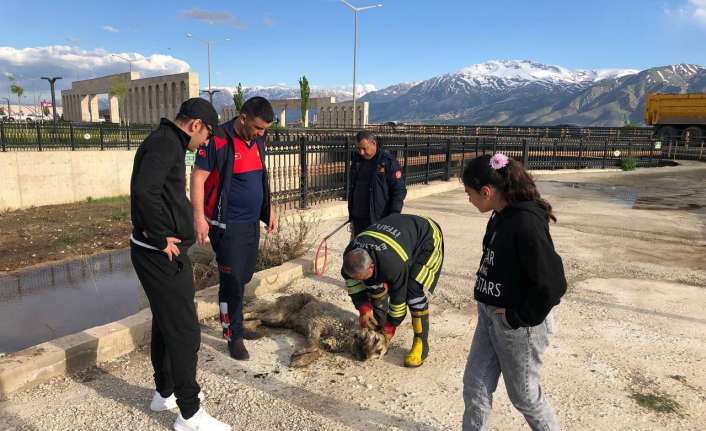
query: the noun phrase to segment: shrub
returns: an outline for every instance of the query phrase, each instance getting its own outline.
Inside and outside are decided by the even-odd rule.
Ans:
[[[261,243],[256,264],[256,271],[258,271],[280,265],[283,263],[301,256],[309,249],[308,238],[316,221],[300,212],[284,212],[278,215],[278,229],[272,234],[264,236]]]
[[[627,171],[631,171],[636,169],[636,162],[635,158],[631,157],[626,157],[621,159],[620,164],[622,170]]]

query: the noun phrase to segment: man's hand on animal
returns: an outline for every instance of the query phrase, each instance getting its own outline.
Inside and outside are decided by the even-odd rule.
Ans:
[[[389,322],[386,322],[383,327],[383,334],[385,337],[386,342],[389,344],[395,333],[396,327]]]
[[[378,321],[375,319],[372,306],[370,303],[363,303],[358,310],[359,312],[359,324],[361,329],[375,329],[378,325]]]

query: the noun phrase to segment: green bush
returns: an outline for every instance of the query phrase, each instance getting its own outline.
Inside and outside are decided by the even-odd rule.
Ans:
[[[622,170],[627,171],[631,171],[636,169],[636,159],[632,157],[626,157],[621,159],[620,164]]]

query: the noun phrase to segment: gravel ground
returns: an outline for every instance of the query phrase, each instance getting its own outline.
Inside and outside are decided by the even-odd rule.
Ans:
[[[571,288],[554,312],[556,333],[545,356],[543,388],[555,409],[565,430],[706,430],[706,280],[706,211],[697,205],[706,205],[701,189],[706,179],[706,165],[687,168],[646,169],[636,173],[539,176],[540,188],[553,205],[560,222],[552,227],[553,238],[564,260]],[[362,363],[343,355],[327,355],[307,369],[288,369],[289,356],[302,339],[289,331],[269,330],[264,338],[247,343],[253,359],[237,363],[228,357],[215,319],[203,323],[198,379],[206,395],[205,409],[237,430],[436,430],[459,429],[462,412],[461,379],[475,324],[475,305],[472,299],[473,275],[480,257],[480,244],[487,216],[476,213],[460,190],[410,202],[405,212],[429,215],[441,224],[446,240],[446,258],[437,295],[432,299],[431,354],[424,366],[406,370],[401,364],[412,337],[409,319],[401,327],[387,355],[382,360]],[[142,349],[117,360],[18,394],[0,404],[0,429],[47,430],[161,430],[170,428],[176,414],[149,412],[152,383],[148,349]],[[333,261],[325,277],[310,277],[294,282],[285,292],[306,291],[346,308],[351,308],[337,273],[346,233],[339,233],[328,248]],[[521,415],[512,408],[501,381],[496,394],[490,429],[502,430],[527,428]],[[323,234],[342,221],[333,219],[317,226]],[[649,204],[661,208],[633,209],[647,194]],[[679,209],[685,201],[694,205]]]

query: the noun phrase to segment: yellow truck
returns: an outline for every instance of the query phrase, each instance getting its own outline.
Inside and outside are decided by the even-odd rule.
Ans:
[[[694,141],[701,140],[706,134],[706,93],[672,94],[653,93],[647,95],[645,103],[645,123],[654,127],[654,135],[663,140],[668,140],[681,138],[685,141]]]

